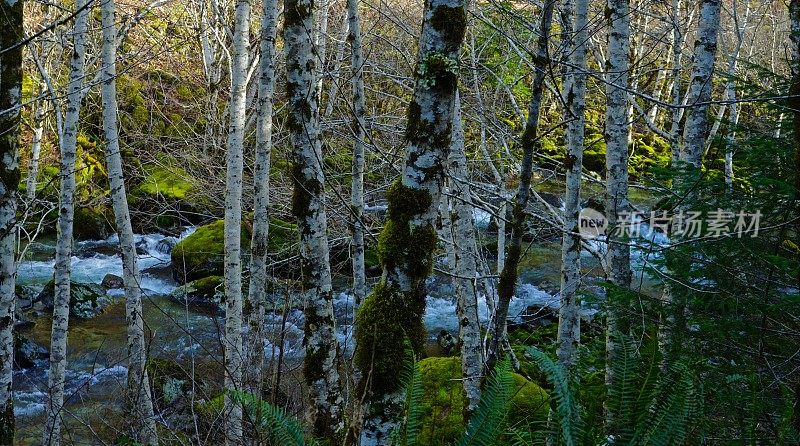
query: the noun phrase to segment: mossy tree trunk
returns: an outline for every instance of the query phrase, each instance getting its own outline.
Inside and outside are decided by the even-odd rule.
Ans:
[[[85,57],[88,13],[89,9],[85,0],[79,0],[75,2],[76,14],[73,32],[73,50],[70,62],[70,73],[67,91],[67,105],[64,121],[63,136],[60,141],[61,156],[59,206],[55,260],[55,291],[51,333],[50,365],[48,383],[48,394],[45,412],[46,417],[43,434],[43,444],[57,446],[61,443],[61,420],[64,394],[69,313],[71,261],[73,233],[76,149],[85,67]]]
[[[226,158],[226,179],[224,229],[224,277],[226,306],[225,319],[225,388],[232,390],[242,389],[243,363],[242,319],[243,314],[241,252],[243,150],[246,112],[246,94],[249,51],[250,1],[246,0],[237,0],[235,8],[234,31],[232,50],[230,114],[230,122]],[[242,407],[225,394],[225,445],[242,445]]]
[[[628,118],[629,88],[630,15],[629,0],[608,0],[606,10],[606,19],[609,30],[607,37],[608,55],[605,68],[606,88],[606,105],[604,138],[606,145],[606,182],[605,215],[609,230],[607,260],[609,280],[614,287],[625,289],[629,287],[631,282],[630,248],[622,234],[617,231],[622,213],[630,211],[628,192],[628,156],[630,123]],[[621,357],[619,352],[618,333],[627,334],[629,325],[627,320],[629,312],[625,310],[624,302],[617,302],[614,296],[626,296],[626,294],[611,290],[607,294],[606,306],[607,311],[606,358],[605,380],[608,389],[615,389],[619,384],[611,359]],[[606,405],[607,434],[612,435],[618,432],[616,414],[612,406]]]
[[[364,198],[365,139],[365,95],[363,73],[364,59],[358,7],[359,0],[347,0],[348,40],[351,47],[351,59],[353,106],[353,118],[352,125],[354,138],[352,164],[351,209],[353,244],[352,260],[353,264],[354,290],[354,305],[357,309],[363,301],[366,291],[364,228],[363,222]]]
[[[362,305],[357,316],[357,348],[355,362],[364,375],[359,387],[366,392],[363,425],[360,439],[361,446],[385,445],[389,443],[389,435],[396,426],[403,404],[400,373],[405,356],[405,339],[409,339],[416,354],[421,356],[425,337],[422,318],[425,306],[426,291],[425,280],[431,271],[437,241],[436,222],[444,175],[444,167],[451,138],[454,102],[458,80],[459,57],[466,26],[466,15],[463,0],[426,0],[423,11],[423,20],[415,78],[414,94],[408,108],[405,161],[401,176],[387,191],[388,209],[386,223],[379,239],[379,256],[383,271],[382,278]]]
[[[105,0],[102,4],[103,43],[102,48],[102,77],[103,125],[105,137],[105,153],[111,198],[122,258],[123,274],[126,302],[128,365],[128,402],[131,415],[129,437],[145,445],[158,445],[156,426],[149,382],[146,370],[147,351],[145,341],[140,282],[140,276],[137,264],[137,255],[124,181],[122,160],[119,141],[116,88],[116,44],[117,30],[115,18],[115,0]]]
[[[272,119],[276,69],[277,0],[264,0],[262,4],[258,90],[254,176],[254,216],[251,246],[250,278],[248,303],[245,307],[246,327],[245,331],[246,359],[246,377],[245,388],[253,394],[259,395],[262,388],[264,369],[263,329],[264,325],[267,281],[268,244],[270,212],[269,192],[270,188],[270,172],[272,141]]]
[[[16,198],[20,177],[18,161],[18,147],[20,131],[21,100],[23,71],[22,66],[22,54],[23,46],[11,49],[23,37],[23,0],[1,0],[0,5],[0,21],[5,29],[0,36],[0,48],[7,49],[0,57],[0,406],[0,445],[12,445],[14,441],[15,427],[12,386],[14,351],[13,329],[16,298],[15,293],[16,260],[15,255],[15,245],[17,230],[16,212],[17,204]]]
[[[568,369],[573,365],[576,359],[577,346],[580,340],[580,321],[579,314],[580,306],[577,293],[580,282],[580,260],[581,242],[578,225],[578,218],[580,210],[580,198],[581,176],[584,142],[584,130],[586,98],[586,75],[587,69],[586,52],[588,12],[588,0],[576,0],[566,46],[571,49],[568,69],[564,81],[566,132],[565,137],[566,149],[564,165],[566,172],[565,208],[562,238],[562,257],[557,356],[560,364]]]
[[[490,341],[487,347],[487,368],[491,369],[498,359],[503,347],[503,341],[505,337],[508,312],[511,299],[515,293],[522,248],[522,240],[525,230],[526,210],[529,202],[531,183],[533,172],[533,161],[534,153],[540,145],[539,132],[539,123],[544,83],[549,63],[549,38],[554,10],[555,0],[546,0],[540,20],[536,54],[534,78],[531,87],[532,94],[528,109],[528,115],[521,141],[523,155],[520,170],[520,181],[512,208],[511,237],[507,249],[504,243],[498,243],[498,249],[506,249],[498,287],[498,302],[492,323]],[[505,237],[505,224],[498,234],[498,240]],[[505,211],[500,217],[505,218]]]
[[[288,116],[288,126],[293,143],[291,175],[294,183],[293,208],[300,231],[300,256],[306,300],[304,347],[306,351],[304,366],[304,378],[310,390],[311,403],[307,413],[315,437],[328,439],[334,444],[344,433],[343,397],[338,366],[338,352],[335,326],[325,204],[325,179],[322,164],[322,150],[319,132],[317,73],[317,57],[309,30],[315,29],[313,16],[314,0],[284,0],[285,25],[283,35],[286,49]]]

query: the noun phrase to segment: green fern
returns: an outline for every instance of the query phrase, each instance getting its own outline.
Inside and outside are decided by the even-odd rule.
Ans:
[[[395,443],[401,446],[416,446],[418,443],[418,435],[421,428],[423,415],[421,402],[423,395],[423,388],[420,369],[413,349],[410,342],[407,338],[405,341],[405,359],[401,376],[402,388],[406,389],[406,412],[404,421],[400,427],[400,432],[395,437]]]
[[[560,428],[559,431],[562,443],[566,446],[575,446],[583,431],[579,405],[572,390],[565,370],[557,364],[545,353],[535,348],[530,348],[527,352],[535,361],[553,387],[553,394],[556,404],[556,409],[553,415]]]
[[[259,430],[263,431],[274,441],[283,446],[315,446],[319,443],[313,440],[306,442],[304,437],[302,425],[295,418],[288,415],[280,408],[272,405],[251,394],[237,391],[229,391],[231,398],[238,403],[242,404],[245,411],[254,422]]]
[[[457,443],[458,446],[492,446],[497,444],[497,439],[503,434],[514,390],[514,383],[511,364],[507,358],[497,363],[481,396],[479,404],[470,418],[469,423],[465,432]]]

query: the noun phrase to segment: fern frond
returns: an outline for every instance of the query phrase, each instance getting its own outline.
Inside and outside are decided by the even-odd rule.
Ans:
[[[232,399],[243,406],[244,411],[253,419],[259,430],[263,430],[269,437],[284,446],[312,446],[317,445],[315,441],[306,442],[304,438],[303,429],[299,422],[295,418],[288,415],[280,408],[270,404],[249,393],[237,391],[230,391],[229,393]]]
[[[466,430],[457,443],[458,446],[492,446],[496,444],[504,429],[510,407],[510,402],[513,395],[514,383],[511,362],[506,358],[497,363],[489,379],[488,385],[482,394],[478,405],[471,417]]]
[[[582,423],[580,413],[580,409],[572,390],[569,384],[569,380],[565,371],[562,367],[554,362],[549,356],[535,348],[531,348],[527,352],[535,361],[553,387],[553,395],[556,402],[555,419],[558,423],[560,427],[561,438],[565,446],[576,446],[576,440],[580,437],[582,430]]]

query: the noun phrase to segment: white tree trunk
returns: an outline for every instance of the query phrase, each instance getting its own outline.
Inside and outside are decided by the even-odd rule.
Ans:
[[[359,0],[347,0],[348,37],[351,47],[351,58],[353,106],[353,132],[354,138],[352,164],[351,207],[353,246],[352,262],[353,266],[354,307],[358,308],[365,297],[366,282],[364,253],[365,249],[363,217],[364,199],[365,137],[365,95],[363,73],[364,59],[358,7]]]
[[[58,229],[55,259],[55,269],[54,306],[52,318],[50,361],[47,402],[45,411],[46,417],[43,435],[43,444],[57,446],[61,444],[61,418],[63,410],[67,346],[67,335],[69,319],[70,283],[74,206],[76,149],[85,67],[85,60],[88,8],[85,0],[78,0],[75,5],[77,11],[73,32],[73,50],[70,62],[70,73],[63,136],[60,141],[61,163],[61,178],[59,200]]]
[[[483,355],[481,337],[481,330],[478,314],[476,283],[477,269],[476,260],[477,256],[475,235],[474,214],[465,148],[459,95],[456,93],[453,115],[452,137],[448,159],[450,174],[450,190],[453,213],[447,216],[451,219],[453,232],[450,238],[454,243],[454,257],[451,262],[453,272],[459,324],[459,335],[463,383],[467,398],[467,409],[469,413],[477,408],[480,398],[480,390],[483,365]]]
[[[608,58],[606,64],[606,106],[604,139],[606,143],[606,194],[605,213],[609,229],[608,240],[608,275],[611,283],[618,288],[628,288],[631,282],[630,249],[625,239],[615,232],[620,222],[620,213],[631,211],[628,195],[628,148],[630,127],[628,109],[629,95],[627,91],[628,79],[630,40],[630,13],[628,0],[608,0],[605,15],[608,22]],[[618,379],[611,364],[612,358],[619,358],[617,335],[628,331],[627,314],[623,303],[614,301],[613,297],[619,294],[611,290],[607,294],[606,306],[607,310],[606,359],[605,379],[608,390],[618,387]],[[610,405],[606,405],[606,431],[611,435],[617,432],[617,417]]]
[[[380,238],[379,250],[383,271],[382,279],[361,306],[357,319],[357,348],[355,362],[364,375],[359,387],[366,392],[364,418],[360,439],[361,446],[389,445],[391,432],[397,427],[404,400],[400,379],[400,365],[405,355],[404,339],[409,339],[418,355],[424,347],[424,330],[422,318],[424,312],[426,291],[425,281],[433,266],[433,254],[437,243],[436,220],[443,181],[444,166],[451,138],[453,111],[458,79],[459,56],[467,24],[464,0],[427,0],[423,12],[423,22],[416,68],[414,95],[409,105],[406,135],[405,165],[400,178],[387,191],[388,210],[387,221]]]
[[[102,77],[103,123],[105,138],[105,153],[111,198],[123,264],[123,278],[126,300],[126,312],[128,343],[128,396],[132,417],[130,431],[131,438],[145,445],[158,445],[156,426],[149,382],[146,370],[147,353],[146,349],[139,273],[137,263],[137,256],[127,199],[119,140],[117,112],[116,83],[116,41],[117,31],[115,17],[115,0],[106,0],[102,5],[103,44],[102,49]]]
[[[322,155],[318,114],[318,90],[315,82],[318,59],[308,30],[314,30],[313,0],[284,0],[284,38],[287,62],[287,94],[289,107],[288,126],[293,142],[293,160],[292,175],[294,183],[293,211],[300,230],[300,255],[306,299],[305,328],[305,351],[304,378],[310,390],[311,403],[308,412],[313,434],[317,437],[335,439],[344,434],[343,401],[338,365],[330,267],[325,204],[325,180],[322,164]]]
[[[672,0],[672,7],[670,19],[672,23],[672,45],[673,57],[671,94],[672,102],[670,136],[671,158],[671,165],[676,165],[680,159],[681,146],[680,143],[680,122],[682,113],[681,102],[682,97],[681,92],[682,55],[685,36],[682,29],[680,20],[681,0]]]
[[[231,75],[230,121],[226,159],[226,175],[224,241],[224,283],[226,303],[225,326],[225,389],[242,389],[243,361],[242,319],[243,314],[241,260],[242,191],[244,130],[245,125],[247,72],[249,62],[249,41],[250,7],[249,0],[236,0]],[[225,441],[227,445],[242,445],[242,408],[226,394],[225,401]]]
[[[584,120],[587,64],[586,55],[588,0],[575,0],[574,22],[571,26],[568,46],[572,49],[570,56],[570,64],[565,81],[566,117],[568,121],[566,132],[566,154],[565,158],[566,180],[565,207],[562,243],[562,265],[557,354],[559,363],[568,369],[574,364],[580,336],[579,304],[577,295],[580,279],[580,255],[581,247],[578,224],[580,205],[581,172],[584,146]]]
[[[31,154],[27,169],[26,188],[26,200],[31,207],[36,195],[37,181],[41,148],[41,142],[43,137],[45,116],[46,104],[44,101],[37,101],[34,105],[35,110],[33,116],[33,134],[31,144]],[[45,89],[40,87],[39,91],[40,95]]]
[[[346,44],[350,39],[351,35],[350,26],[350,13],[351,9],[349,3],[348,4],[343,18],[342,29],[342,36],[341,40],[337,42],[337,51],[335,56],[334,65],[330,75],[331,79],[331,85],[329,91],[326,105],[323,116],[325,118],[332,114],[337,101],[341,79],[341,66],[344,59],[344,53]]]
[[[0,14],[3,18],[5,27],[0,37],[0,48],[8,49],[0,56],[0,445],[9,446],[14,443],[15,425],[12,382],[13,376],[14,345],[13,332],[16,297],[15,292],[16,262],[15,253],[17,230],[16,212],[17,206],[17,195],[20,176],[18,161],[18,143],[20,132],[21,98],[23,73],[22,46],[10,49],[23,34],[23,1],[3,0],[0,4]]]
[[[689,90],[688,106],[685,125],[683,133],[682,160],[698,168],[701,166],[705,145],[709,132],[707,114],[711,97],[712,83],[712,76],[717,48],[717,36],[719,28],[720,10],[720,0],[702,0],[700,6],[700,17],[694,49],[694,59]]]
[[[278,9],[277,0],[263,0],[262,7],[258,90],[255,157],[254,176],[254,217],[251,247],[250,279],[247,312],[247,323],[245,333],[247,352],[246,387],[249,392],[259,395],[262,389],[264,370],[264,355],[263,334],[267,283],[268,243],[270,212],[270,173],[272,142],[272,125],[273,103],[276,74],[276,46]]]

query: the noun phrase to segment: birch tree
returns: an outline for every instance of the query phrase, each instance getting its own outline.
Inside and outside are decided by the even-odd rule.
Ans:
[[[146,445],[157,445],[158,441],[149,381],[146,370],[147,350],[146,351],[140,282],[140,276],[137,264],[137,255],[124,181],[123,169],[118,130],[116,87],[116,42],[117,30],[115,16],[115,0],[104,0],[102,7],[103,42],[102,47],[102,76],[103,124],[106,145],[105,152],[112,205],[114,212],[123,266],[123,278],[126,301],[126,307],[128,362],[128,397],[132,416],[130,437]]]
[[[313,0],[284,0],[284,38],[287,61],[287,95],[289,112],[287,125],[293,142],[291,177],[294,183],[292,210],[297,220],[300,233],[300,255],[306,304],[304,345],[306,353],[304,365],[304,378],[310,390],[311,403],[308,412],[314,435],[321,438],[337,439],[344,434],[343,401],[338,365],[329,252],[325,203],[325,180],[322,163],[322,152],[319,128],[317,74],[317,57],[309,30],[314,30]]]
[[[87,33],[88,3],[84,0],[78,0],[75,4],[76,15],[73,31],[73,48],[70,64],[69,83],[67,89],[67,103],[64,121],[63,136],[59,142],[61,155],[59,205],[55,259],[54,294],[54,306],[52,318],[50,357],[50,366],[48,378],[48,392],[45,413],[46,417],[43,434],[43,444],[54,446],[61,445],[61,419],[63,412],[67,346],[67,335],[69,320],[70,283],[74,209],[76,146],[77,141],[85,66],[86,37]]]
[[[546,0],[539,25],[539,34],[534,62],[535,69],[531,89],[532,94],[525,128],[520,140],[523,152],[522,162],[520,166],[520,181],[518,190],[514,200],[512,212],[511,237],[508,247],[502,246],[506,253],[502,265],[498,287],[498,301],[491,327],[491,337],[487,350],[487,369],[493,367],[499,357],[506,329],[508,310],[511,299],[515,293],[518,274],[518,268],[522,252],[522,240],[525,230],[525,218],[530,196],[534,154],[541,143],[539,136],[539,123],[545,79],[549,63],[549,39],[555,4],[555,0]],[[498,234],[498,239],[505,239],[505,226]],[[498,242],[498,252],[502,245]]]
[[[243,149],[246,111],[246,95],[249,48],[250,0],[236,0],[231,74],[230,121],[226,159],[226,177],[224,231],[224,279],[226,304],[225,323],[225,388],[230,389],[241,389],[243,371],[242,306],[241,245],[242,205]],[[242,443],[242,408],[226,393],[225,400],[225,441],[227,445],[237,445]]]
[[[254,216],[251,246],[250,279],[248,294],[246,337],[247,355],[247,390],[256,395],[260,394],[264,370],[264,352],[262,331],[264,326],[267,282],[268,244],[270,213],[270,173],[272,142],[272,120],[276,70],[277,0],[263,0],[262,7],[257,110],[255,160],[253,179],[254,183]]]
[[[588,39],[588,0],[574,0],[574,19],[570,28],[569,39],[566,45],[571,48],[570,57],[565,80],[564,93],[567,123],[565,138],[566,150],[564,166],[566,170],[566,182],[565,205],[562,242],[562,259],[559,320],[557,339],[557,355],[560,364],[568,369],[574,364],[577,348],[580,338],[580,327],[579,306],[577,291],[580,281],[580,260],[581,242],[578,225],[580,206],[581,173],[584,144],[584,115],[585,107],[587,63],[586,58],[586,43]]]
[[[671,78],[671,106],[670,131],[671,163],[674,167],[679,162],[681,150],[680,147],[680,123],[682,115],[682,108],[680,107],[682,99],[681,89],[682,57],[685,35],[682,29],[680,16],[681,4],[681,0],[672,0],[670,20],[672,27],[672,40],[671,44],[673,54],[672,58],[673,60]]]
[[[701,169],[705,145],[709,130],[707,113],[711,97],[712,77],[717,47],[717,35],[719,30],[720,4],[719,0],[702,0],[700,6],[700,14],[694,49],[694,59],[686,104],[690,106],[687,111],[679,157],[678,161],[685,163],[693,169]],[[671,284],[665,283],[662,299],[665,310],[664,319],[660,327],[659,340],[662,358],[661,369],[665,370],[669,367],[679,345],[678,335],[683,331],[685,304],[682,298],[676,299]],[[666,252],[666,268],[672,267],[671,252]]]
[[[476,259],[478,254],[475,236],[474,208],[465,152],[465,143],[459,95],[457,91],[453,113],[452,136],[448,158],[448,165],[450,172],[450,190],[453,213],[447,216],[451,221],[452,234],[450,238],[453,242],[453,255],[451,261],[457,308],[463,384],[467,398],[467,411],[471,412],[477,408],[480,398],[480,389],[483,365],[483,348],[481,338],[481,330],[478,314],[476,283],[477,270]]]
[[[708,111],[712,88],[712,77],[717,49],[717,37],[719,29],[720,13],[720,0],[702,0],[700,4],[700,15],[696,39],[694,46],[694,58],[689,89],[686,113],[686,120],[683,133],[683,144],[681,148],[681,157],[683,161],[695,167],[700,168],[705,147],[705,143],[709,133],[708,122]]]
[[[20,120],[23,71],[22,62],[22,45],[15,47],[23,36],[23,0],[5,0],[0,3],[0,22],[5,30],[0,35],[0,48],[4,49],[0,55],[0,319],[0,420],[0,445],[10,445],[14,444],[15,426],[12,383],[13,375],[14,345],[13,329],[16,299],[15,294],[16,262],[15,255],[17,194],[20,177],[18,162],[18,142],[20,134]]]
[[[628,104],[628,78],[630,42],[630,19],[629,0],[608,0],[605,14],[609,30],[607,38],[608,56],[606,62],[606,106],[604,139],[606,144],[606,194],[605,213],[609,230],[608,237],[608,276],[613,285],[622,289],[629,287],[631,282],[630,249],[624,237],[619,233],[621,220],[620,214],[631,210],[628,195],[628,151],[630,130]],[[614,297],[620,294],[611,290],[607,294],[606,375],[606,385],[608,389],[617,389],[619,379],[614,372],[613,360],[619,357],[618,333],[628,333],[627,313],[622,302],[616,302]],[[612,436],[617,430],[617,416],[611,404],[606,404],[606,422],[608,433]]]
[[[352,260],[353,264],[354,290],[354,305],[357,309],[363,301],[366,291],[364,228],[363,222],[364,196],[365,138],[365,98],[363,72],[364,61],[358,6],[359,0],[347,0],[348,35],[347,39],[351,47],[352,92],[353,96],[353,132],[354,138],[352,164],[351,209],[353,244]]]
[[[423,21],[416,67],[414,93],[408,108],[408,119],[406,131],[405,163],[401,175],[387,191],[388,210],[386,223],[379,240],[379,258],[384,271],[381,280],[362,304],[357,316],[357,349],[354,361],[363,374],[359,387],[365,392],[363,425],[360,437],[361,446],[388,445],[392,431],[396,428],[404,400],[400,374],[406,351],[404,339],[409,339],[416,354],[421,353],[424,345],[424,329],[422,319],[425,307],[426,289],[425,281],[433,266],[433,254],[437,243],[436,220],[443,180],[444,167],[451,138],[454,103],[458,79],[459,55],[466,29],[466,15],[463,0],[426,0],[423,10]]]

